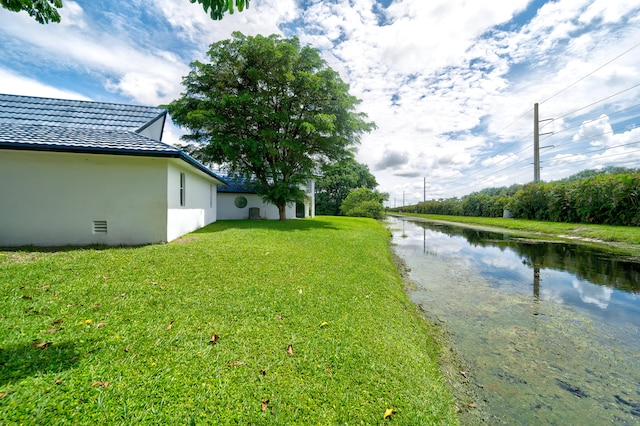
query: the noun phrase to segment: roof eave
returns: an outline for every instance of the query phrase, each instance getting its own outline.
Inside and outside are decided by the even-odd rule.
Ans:
[[[171,151],[143,150],[120,149],[91,147],[76,147],[22,143],[6,143],[0,142],[0,149],[22,150],[27,151],[56,152],[77,153],[111,155],[122,155],[144,157],[179,158],[217,181],[222,185],[229,185],[225,180],[181,150]]]

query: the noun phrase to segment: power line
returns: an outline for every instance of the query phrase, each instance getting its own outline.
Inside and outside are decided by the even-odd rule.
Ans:
[[[564,88],[541,102],[539,103],[541,104],[546,102],[574,86],[585,79],[606,66],[628,53],[639,46],[640,46],[640,43],[638,43],[633,46],[627,50],[615,57],[599,67]]]
[[[608,117],[603,117],[601,116],[597,118],[589,120],[583,121],[582,123],[554,132],[554,135],[560,134],[580,127],[586,124],[602,120],[606,118],[609,118],[629,110],[635,108],[637,108],[640,104],[638,104],[610,113],[604,114]]]
[[[633,145],[639,144],[640,140],[628,143],[612,146],[607,147],[599,149],[586,151],[584,154],[588,154],[605,151],[616,148]],[[572,157],[577,157],[577,154],[566,154],[568,155],[556,157],[548,161],[555,161],[564,159],[568,159]],[[613,154],[611,156],[628,154],[628,151],[623,153]],[[600,157],[601,158],[605,158],[608,156]],[[582,161],[587,161],[585,160],[579,160]],[[631,151],[634,152],[636,151]]]
[[[573,114],[577,112],[590,107],[597,104],[626,92],[640,86],[640,83],[639,83],[628,88],[601,99],[592,103],[565,114],[559,117],[553,118],[556,119],[561,119]]]

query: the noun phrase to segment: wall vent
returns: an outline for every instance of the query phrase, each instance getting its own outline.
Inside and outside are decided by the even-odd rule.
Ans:
[[[93,225],[92,230],[93,228],[93,234],[106,234],[107,232],[107,221],[105,220],[95,220],[97,221],[93,221]]]

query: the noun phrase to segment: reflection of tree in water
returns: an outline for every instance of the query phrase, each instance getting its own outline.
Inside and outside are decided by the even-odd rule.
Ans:
[[[421,227],[443,233],[450,236],[463,236],[471,246],[490,247],[497,247],[503,250],[510,248],[523,259],[523,263],[537,270],[544,268],[564,271],[574,274],[579,278],[599,285],[603,285],[629,292],[640,293],[640,264],[623,260],[608,252],[577,244],[538,242],[529,240],[525,241],[511,238],[507,235],[448,225],[438,225],[422,222],[415,222]]]

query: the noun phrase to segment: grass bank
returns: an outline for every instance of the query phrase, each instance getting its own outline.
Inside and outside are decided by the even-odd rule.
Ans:
[[[0,417],[4,424],[90,424],[94,423],[189,424],[457,424],[455,404],[438,368],[439,345],[432,339],[436,332],[408,300],[388,246],[389,233],[377,222],[365,219],[319,217],[314,220],[218,222],[169,244],[127,248],[74,248],[54,250],[0,250]]]
[[[414,214],[403,213],[400,215],[421,218],[426,220],[452,222],[474,227],[504,231],[520,236],[542,238],[552,237],[562,239],[576,240],[588,244],[606,246],[618,252],[640,258],[640,228],[634,227],[566,223],[548,222],[514,219],[456,216]]]

